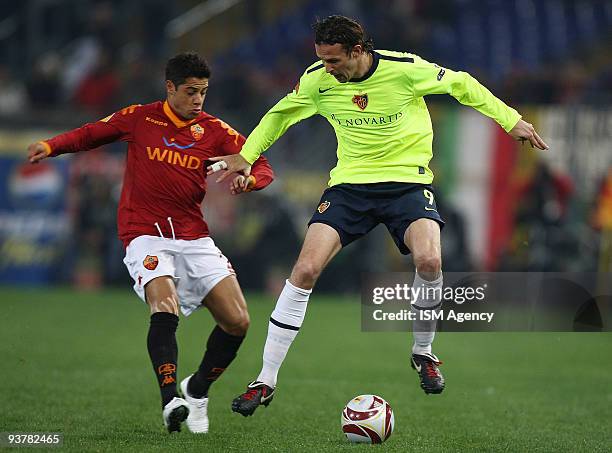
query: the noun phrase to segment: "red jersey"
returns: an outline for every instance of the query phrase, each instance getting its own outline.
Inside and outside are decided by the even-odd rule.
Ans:
[[[220,119],[201,111],[196,119],[185,121],[174,113],[167,101],[128,107],[97,122],[88,124],[43,142],[50,146],[50,156],[90,149],[119,140],[128,142],[126,168],[117,219],[119,237],[126,247],[132,239],[142,235],[162,235],[167,238],[191,240],[209,236],[208,226],[203,217],[201,206],[206,192],[206,170],[209,157],[239,153],[245,141],[244,137]],[[272,182],[274,175],[271,167],[264,157],[260,157],[252,166],[252,174],[256,181],[253,190],[262,189]]]

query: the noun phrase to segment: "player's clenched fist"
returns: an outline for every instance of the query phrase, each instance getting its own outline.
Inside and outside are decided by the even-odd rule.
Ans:
[[[36,163],[48,157],[50,150],[50,148],[41,142],[36,142],[28,146],[28,159],[30,163]]]
[[[237,175],[232,181],[230,185],[231,194],[236,195],[245,192],[251,191],[254,186],[256,182],[255,177],[251,175],[247,177],[243,175]]]

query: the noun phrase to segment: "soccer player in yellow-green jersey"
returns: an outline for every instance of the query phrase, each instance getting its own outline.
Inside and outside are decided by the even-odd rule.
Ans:
[[[315,50],[320,61],[307,68],[294,90],[268,111],[246,141],[239,155],[212,158],[217,162],[209,167],[209,173],[225,169],[222,179],[234,172],[249,173],[251,164],[292,125],[315,114],[325,117],[334,129],[337,137],[337,165],[331,170],[329,183],[311,220],[299,257],[271,315],[260,374],[232,404],[233,411],[250,416],[260,404],[268,405],[273,396],[279,369],[302,323],[310,293],[320,273],[341,248],[364,235],[381,222],[385,224],[401,253],[412,253],[416,271],[413,287],[417,288],[442,288],[440,230],[444,223],[437,211],[429,163],[432,157],[433,132],[430,118],[423,96],[433,94],[446,94],[490,117],[515,139],[526,140],[539,149],[548,148],[529,123],[522,120],[519,113],[499,100],[469,74],[440,67],[410,53],[375,50],[360,24],[343,16],[331,16],[315,24]],[[425,310],[440,310],[440,291],[420,291],[412,302],[414,343],[411,364],[418,374],[421,386],[426,393],[440,393],[444,388],[444,379],[438,368],[440,362],[431,350],[436,324],[430,317],[418,315]]]

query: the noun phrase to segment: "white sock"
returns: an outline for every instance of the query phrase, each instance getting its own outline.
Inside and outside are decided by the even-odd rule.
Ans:
[[[411,306],[411,311],[415,313],[417,317],[413,322],[413,330],[414,344],[412,350],[413,354],[431,354],[431,346],[435,336],[436,324],[437,320],[422,320],[418,319],[420,309],[431,310],[431,309],[440,310],[441,296],[441,292],[443,281],[442,273],[435,281],[426,281],[416,272],[413,286],[414,289],[421,288],[419,295]],[[439,289],[435,291],[430,291],[435,288]]]
[[[296,287],[287,280],[269,321],[268,332],[263,355],[263,366],[257,380],[263,382],[267,385],[274,388],[276,385],[278,372],[284,360],[290,346],[297,335],[304,318],[311,290],[307,290]]]

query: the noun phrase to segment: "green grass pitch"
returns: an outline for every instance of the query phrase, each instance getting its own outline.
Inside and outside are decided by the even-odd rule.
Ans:
[[[612,443],[612,333],[446,333],[438,335],[433,350],[442,358],[447,387],[443,394],[427,396],[420,390],[415,372],[409,367],[410,333],[361,333],[359,299],[313,295],[305,322],[282,368],[276,398],[268,408],[260,408],[253,417],[245,418],[231,412],[229,403],[259,371],[268,318],[275,302],[269,297],[247,297],[253,324],[236,361],[210,391],[211,433],[200,437],[184,431],[169,437],[162,426],[158,391],[145,347],[149,313],[135,295],[127,291],[108,291],[90,294],[58,289],[30,290],[0,289],[0,352],[2,360],[0,391],[0,431],[47,431],[64,433],[63,451],[132,451],[136,452],[235,451],[393,451],[412,452],[473,451],[540,452],[611,451]],[[394,434],[383,446],[349,445],[340,429],[340,413],[346,401],[360,393],[378,393],[394,407],[396,424]],[[179,322],[179,379],[196,369],[213,322],[205,310]]]

